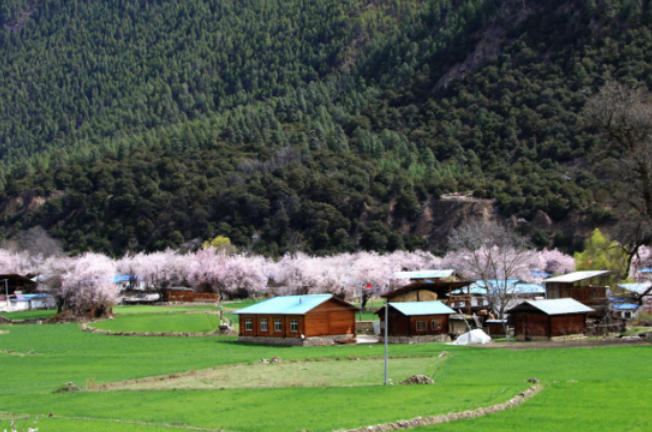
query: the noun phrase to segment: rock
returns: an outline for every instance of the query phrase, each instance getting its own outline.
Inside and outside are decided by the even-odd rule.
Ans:
[[[280,358],[275,356],[270,359],[270,363],[276,363],[280,364],[282,362]]]
[[[434,384],[434,381],[430,378],[426,376],[422,375],[414,375],[400,382],[400,384]]]
[[[527,382],[534,383],[538,383],[541,381],[538,379],[533,377],[533,378],[528,379]]]
[[[2,316],[0,316],[0,324],[10,324],[12,321],[9,319]]]
[[[261,359],[260,362],[260,363],[264,364],[268,364],[270,363],[269,360],[265,359]]]

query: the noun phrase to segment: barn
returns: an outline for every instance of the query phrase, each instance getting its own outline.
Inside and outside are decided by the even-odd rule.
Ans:
[[[380,317],[381,325],[381,336],[384,336],[385,316],[385,308],[389,306],[388,315],[388,343],[398,343],[409,344],[448,340],[449,326],[449,316],[456,313],[455,311],[440,301],[422,301],[420,302],[405,302],[389,303],[376,312]]]
[[[355,324],[355,313],[360,309],[330,294],[313,295],[283,296],[272,298],[235,312],[239,317],[239,341],[269,345],[294,346],[315,346],[354,342],[356,338]]]
[[[542,300],[528,300],[507,311],[513,319],[514,325],[514,335],[516,340],[550,340],[582,337],[585,333],[587,316],[595,311],[576,300],[569,298],[562,299]]]
[[[613,271],[603,270],[593,270],[591,271],[579,271],[551,278],[544,280],[547,299],[557,299],[572,298],[592,309],[590,316],[599,318],[608,314],[609,302],[607,295],[607,279],[613,275]]]

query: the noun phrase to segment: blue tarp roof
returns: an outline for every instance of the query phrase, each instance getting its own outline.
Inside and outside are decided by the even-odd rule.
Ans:
[[[43,294],[22,294],[22,300],[15,298],[10,299],[10,301],[15,302],[24,301],[28,301],[41,298],[53,298],[54,296],[47,294],[41,293]]]
[[[451,277],[454,273],[454,270],[450,269],[443,270],[426,270],[412,271],[398,272],[393,274],[391,278],[394,279],[443,279]]]
[[[236,311],[235,314],[265,314],[298,315],[303,315],[323,303],[333,298],[333,294],[320,294],[316,295],[306,295],[284,296],[276,297]]]
[[[621,304],[614,304],[613,306],[615,310],[637,310],[639,309],[639,305],[635,304],[619,303]]]
[[[124,282],[128,282],[131,280],[144,280],[144,278],[132,275],[126,274],[122,274],[120,275],[115,275],[113,279],[114,284],[115,283]]]
[[[431,301],[429,302],[403,302],[389,303],[390,306],[407,316],[430,315],[455,314],[456,312],[440,301]]]
[[[537,277],[546,278],[552,275],[551,274],[537,269],[536,269],[531,272],[532,276]]]
[[[507,292],[511,294],[545,295],[546,291],[544,287],[537,284],[525,282],[519,279],[507,279]],[[489,290],[488,290],[484,280],[478,280],[469,286],[469,293],[476,295],[486,295]],[[494,290],[498,289],[502,291],[505,285],[505,281],[503,280],[489,279],[489,289]],[[464,288],[452,291],[455,294],[466,293],[466,289]]]

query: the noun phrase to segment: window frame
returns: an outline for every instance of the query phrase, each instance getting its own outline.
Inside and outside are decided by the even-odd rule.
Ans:
[[[260,321],[260,331],[263,332],[267,332],[268,330],[268,323],[267,318],[261,318]]]
[[[416,330],[419,331],[426,331],[427,329],[427,320],[419,320],[417,321],[416,322]]]
[[[253,331],[253,319],[251,318],[245,318],[245,331],[249,332]]]
[[[274,319],[274,332],[282,332],[282,319]]]
[[[297,319],[291,319],[290,322],[290,332],[293,333],[298,333],[299,329],[299,320]]]
[[[442,326],[442,321],[439,319],[431,319],[431,329],[432,331],[436,331],[441,330]]]

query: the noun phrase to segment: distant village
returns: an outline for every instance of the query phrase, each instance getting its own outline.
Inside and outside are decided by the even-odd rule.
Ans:
[[[417,269],[386,272],[398,264],[423,265],[436,260],[430,254],[402,252],[386,255],[367,253],[340,257],[318,258],[299,255],[274,262],[240,256],[230,257],[211,248],[189,257],[169,252],[131,257],[128,267],[117,263],[108,267],[102,258],[90,253],[75,261],[66,262],[80,273],[72,284],[66,282],[76,271],[67,267],[56,274],[0,274],[0,311],[10,312],[58,308],[61,313],[80,304],[79,298],[85,291],[89,300],[115,293],[109,304],[153,304],[204,303],[228,306],[230,298],[256,298],[259,302],[236,311],[239,341],[270,345],[327,345],[356,343],[359,338],[391,343],[424,343],[436,341],[456,341],[460,343],[485,343],[494,338],[528,341],[580,338],[621,332],[642,313],[649,313],[652,307],[652,268],[636,268],[635,282],[620,282],[610,285],[616,275],[609,269],[570,272],[554,275],[540,269],[529,269],[529,278],[466,278],[455,269]],[[376,319],[361,319],[362,310],[374,312]],[[194,269],[180,264],[183,259],[194,262]],[[134,269],[128,273],[108,273],[121,268]],[[266,270],[268,275],[254,274],[253,268]],[[230,328],[234,324],[225,318],[223,327]],[[86,319],[102,318],[93,311]],[[136,270],[140,264],[150,272]],[[186,276],[172,275],[187,270]],[[224,281],[233,279],[229,288]]]

